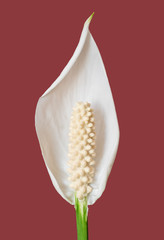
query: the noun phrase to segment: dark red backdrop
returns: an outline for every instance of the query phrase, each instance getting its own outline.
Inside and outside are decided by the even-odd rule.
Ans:
[[[1,223],[0,238],[4,240],[13,239],[21,240],[32,239],[46,240],[53,239],[76,239],[75,213],[74,208],[62,199],[53,188],[42,158],[34,127],[34,116],[37,100],[58,76],[72,55],[78,42],[84,22],[91,13],[95,10],[95,15],[90,26],[90,30],[101,52],[110,82],[117,111],[121,134],[118,154],[104,194],[95,204],[89,208],[89,231],[91,240],[118,240],[123,239],[130,240],[147,239],[152,240],[156,239],[160,240],[164,239],[164,232],[162,228],[164,219],[163,172],[164,166],[163,159],[163,83],[164,79],[163,68],[164,53],[163,22],[163,10],[162,1],[141,0],[79,1],[38,1],[16,1],[1,1],[0,11],[1,25],[0,34],[1,62],[0,66],[1,102],[1,176],[0,219]]]

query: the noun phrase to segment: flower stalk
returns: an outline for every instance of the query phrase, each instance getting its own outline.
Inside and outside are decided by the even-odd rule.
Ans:
[[[86,198],[82,200],[78,200],[75,193],[75,206],[76,216],[77,232],[77,239],[80,240],[88,240],[88,211],[87,202],[87,198]]]

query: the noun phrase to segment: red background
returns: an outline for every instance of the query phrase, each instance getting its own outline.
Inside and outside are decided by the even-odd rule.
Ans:
[[[1,103],[1,159],[0,176],[1,180],[0,215],[0,239],[6,240],[11,239],[23,240],[30,239],[76,239],[75,211],[73,207],[63,200],[53,187],[50,180],[42,158],[34,126],[34,117],[37,100],[58,76],[72,55],[77,45],[84,22],[94,10],[95,14],[90,26],[90,30],[100,50],[108,75],[117,111],[121,135],[118,153],[104,194],[94,205],[89,208],[89,237],[94,240],[105,239],[113,240],[124,239],[128,240],[149,239],[164,239],[164,230],[162,229],[164,220],[164,203],[163,185],[164,181],[163,135],[163,83],[164,79],[163,68],[164,59],[163,14],[163,1],[140,0],[80,1],[49,1],[20,1],[1,1],[0,12],[1,23],[0,34],[1,61],[0,65]]]

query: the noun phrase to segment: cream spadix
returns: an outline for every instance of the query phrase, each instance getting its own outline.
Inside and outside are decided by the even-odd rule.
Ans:
[[[91,108],[90,103],[84,102],[78,102],[73,109],[72,115],[71,117],[69,137],[70,137],[69,149],[69,153],[68,155],[69,159],[68,163],[69,167],[68,171],[70,175],[69,180],[71,182],[70,187],[75,190],[77,198],[82,201],[92,191],[92,187],[89,185],[92,183],[94,175],[94,170],[93,166],[95,163],[94,159],[96,154],[95,153],[95,129],[93,109]]]
[[[93,165],[94,169],[94,176],[91,183],[89,185],[93,190],[87,195],[87,204],[90,205],[94,203],[102,194],[105,188],[107,180],[113,164],[117,150],[119,139],[119,130],[115,108],[108,80],[102,60],[101,56],[94,40],[89,30],[89,25],[91,18],[90,18],[85,22],[78,45],[72,57],[60,75],[41,97],[39,99],[36,110],[35,121],[36,129],[43,157],[54,187],[62,197],[70,203],[75,205],[75,196],[74,198],[75,189],[70,186],[71,182],[68,179],[69,175],[68,170],[68,160],[69,126],[72,109],[77,102],[90,102],[94,111],[96,132],[96,138],[95,142],[96,146],[96,157],[95,155],[95,151],[91,146],[90,142],[94,136],[95,132],[91,131],[86,150],[90,152],[94,156],[95,165]],[[88,162],[90,161],[90,155],[86,155],[86,159],[81,164],[88,166]],[[90,118],[90,122],[88,128],[89,132],[94,120]],[[84,156],[86,153],[84,149]]]

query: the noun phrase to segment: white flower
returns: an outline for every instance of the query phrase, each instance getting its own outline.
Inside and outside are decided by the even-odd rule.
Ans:
[[[91,185],[92,191],[88,196],[88,205],[92,204],[102,195],[116,155],[119,139],[119,128],[113,99],[105,69],[99,51],[89,29],[91,17],[85,22],[82,32],[79,43],[72,57],[60,75],[40,98],[37,104],[35,119],[36,129],[43,157],[48,171],[54,186],[60,195],[71,204],[75,203],[73,190],[70,186],[70,182],[68,180],[68,142],[69,126],[72,109],[76,103],[80,101],[92,103],[91,104],[94,111],[96,130],[96,143],[95,172],[93,181]]]

